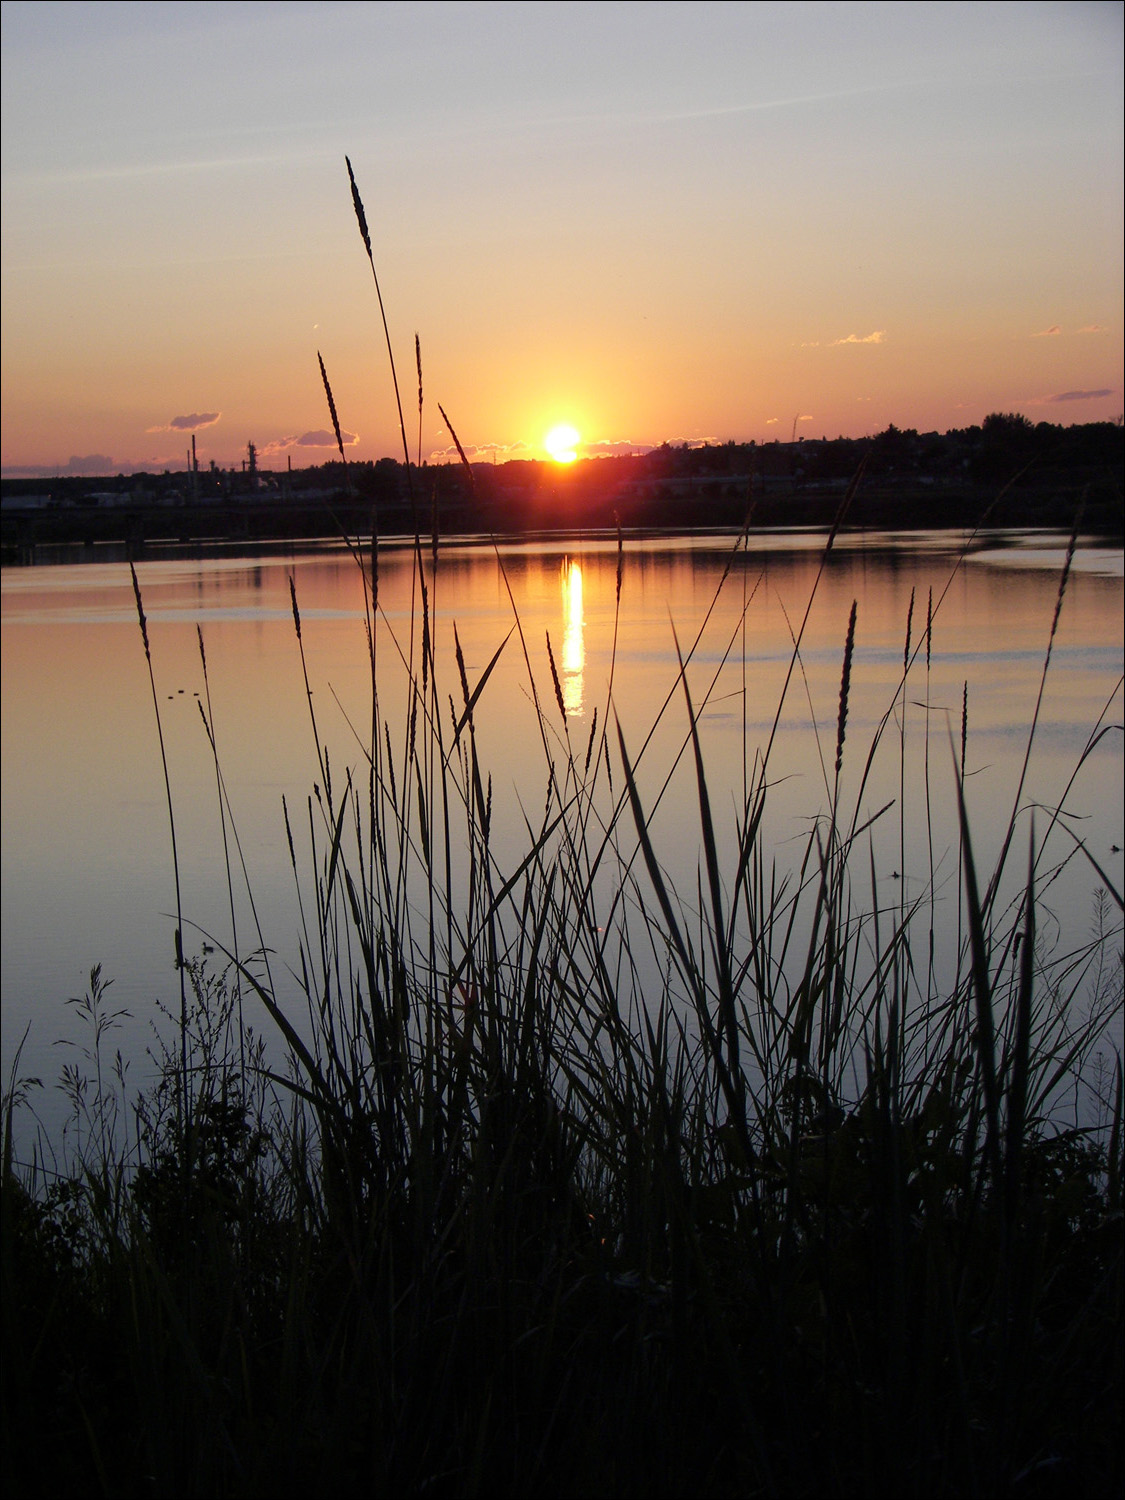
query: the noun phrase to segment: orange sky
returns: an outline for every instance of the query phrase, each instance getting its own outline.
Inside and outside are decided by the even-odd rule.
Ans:
[[[570,422],[592,452],[678,441],[861,435],[894,424],[924,430],[973,424],[994,409],[1062,423],[1116,418],[1122,409],[1122,10],[1118,4],[894,5],[6,5],[3,14],[3,465],[5,474],[181,467],[194,430],[201,462],[238,463],[252,438],[266,466],[320,462],[334,452],[315,354],[323,352],[352,457],[402,456],[379,313],[350,201],[343,154],[351,155],[366,207],[398,365],[412,456],[419,438],[413,334],[421,335],[425,388],[421,456],[450,450],[439,401],[473,456],[540,456],[548,428]]]

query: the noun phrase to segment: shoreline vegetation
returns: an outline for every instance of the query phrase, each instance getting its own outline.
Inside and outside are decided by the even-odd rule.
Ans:
[[[40,1083],[13,1069],[2,1107],[3,1478],[9,1494],[525,1496],[1118,1496],[1122,1481],[1123,1076],[1106,1031],[1122,1014],[1122,894],[1068,825],[1068,798],[1085,760],[1121,740],[1121,682],[1050,807],[1024,795],[1038,706],[1000,850],[982,865],[961,795],[970,725],[963,709],[959,740],[927,705],[935,598],[910,600],[897,685],[866,744],[849,720],[856,609],[842,645],[838,701],[821,740],[823,782],[796,874],[784,875],[764,832],[783,704],[802,687],[804,622],[798,620],[772,732],[746,744],[742,786],[712,785],[698,729],[719,677],[684,639],[676,688],[653,716],[678,723],[698,834],[697,878],[689,892],[673,888],[654,829],[649,738],[616,722],[614,669],[587,731],[568,718],[548,636],[549,681],[536,680],[519,616],[480,677],[440,669],[433,642],[444,611],[441,536],[423,525],[414,544],[415,609],[397,628],[380,612],[378,539],[350,543],[363,588],[371,702],[349,766],[330,758],[293,581],[294,668],[304,674],[312,788],[304,808],[285,808],[300,970],[280,976],[268,933],[236,927],[234,891],[248,887],[222,773],[222,704],[212,703],[201,630],[202,720],[213,755],[232,921],[202,958],[187,945],[191,912],[176,911],[181,996],[156,1086],[138,1097],[114,1053],[111,977],[94,970],[73,1011],[84,1037],[63,1075],[73,1122],[63,1142],[16,1148]],[[492,838],[493,782],[477,751],[492,671],[502,651],[519,652],[540,744],[542,799],[527,806],[523,847],[503,862]],[[880,895],[870,828],[888,819],[902,851],[908,815],[931,830],[930,877],[919,894]],[[1042,895],[1070,860],[1088,866],[1096,919],[1088,936],[1051,944]],[[947,785],[958,809],[956,903],[939,879],[933,807]],[[156,673],[162,648],[133,572],[139,630],[153,691],[154,748],[168,775]],[[875,759],[891,757],[899,795],[878,809],[864,795]],[[1073,530],[1044,643],[1041,703],[1077,538]],[[907,736],[925,736],[926,777],[907,786]],[[387,653],[407,669],[391,703],[378,671]],[[855,482],[825,543],[822,578]],[[367,221],[352,177],[353,204],[369,258]],[[744,656],[743,713],[754,688]],[[295,981],[303,1014],[282,1000]]]
[[[490,843],[492,783],[475,750],[494,660],[476,681],[439,682],[432,642],[440,607],[441,550],[436,538],[416,547],[417,614],[397,638],[378,610],[378,548],[355,548],[366,589],[372,717],[354,766],[333,766],[308,694],[314,788],[290,835],[305,1015],[282,1004],[267,933],[210,934],[210,958],[185,954],[181,1013],[168,1016],[161,1081],[137,1095],[113,1049],[113,990],[98,970],[75,1005],[79,1060],[62,1071],[72,1117],[64,1142],[15,1147],[39,1082],[12,1073],[2,1107],[3,1440],[5,1491],[14,1495],[493,1495],[1118,1495],[1122,1469],[1122,1070],[1105,1031],[1122,1010],[1121,894],[1065,826],[1066,786],[1055,809],[1015,804],[996,864],[978,869],[962,802],[957,920],[932,881],[922,896],[878,901],[863,796],[840,797],[844,757],[904,756],[907,718],[960,779],[964,750],[923,713],[934,600],[911,603],[898,689],[867,746],[849,736],[852,629],[844,643],[834,744],[798,877],[781,878],[763,835],[773,740],[754,746],[733,830],[717,826],[697,726],[710,698],[687,642],[673,712],[694,777],[700,847],[698,889],[686,896],[670,887],[635,774],[646,753],[614,724],[612,682],[598,720],[574,743],[556,676],[528,688],[541,731],[546,795],[519,859],[502,868]],[[1039,936],[1039,896],[1069,859],[1089,862],[1096,930],[1065,952]],[[381,701],[375,663],[389,649],[411,663],[406,708]],[[232,890],[240,877],[236,819],[215,760]],[[1120,683],[1080,759],[1120,732]],[[904,821],[906,796],[930,808],[930,781],[873,815]],[[1046,633],[1045,683],[1073,540]],[[158,658],[134,574],[143,650]],[[295,648],[303,670],[305,630],[293,592]],[[222,733],[207,694],[203,720],[213,747]]]

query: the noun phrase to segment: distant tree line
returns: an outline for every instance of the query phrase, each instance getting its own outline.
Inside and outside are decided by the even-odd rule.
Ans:
[[[830,518],[853,477],[863,470],[851,520],[858,524],[960,525],[988,513],[997,524],[1067,524],[1080,504],[1092,525],[1111,534],[1121,533],[1125,432],[1121,420],[1066,427],[997,411],[978,425],[937,434],[890,426],[870,438],[804,438],[791,442],[662,445],[646,452],[582,459],[566,467],[548,460],[514,460],[504,463],[407,465],[390,457],[364,461],[331,461],[299,470],[265,471],[252,459],[239,470],[218,469],[99,477],[4,480],[5,511],[16,496],[50,496],[53,506],[90,507],[116,495],[122,509],[174,507],[276,514],[281,535],[313,526],[319,514],[327,531],[338,522],[349,529],[470,531],[624,525],[681,527],[740,524],[752,505],[760,525],[818,524]]]

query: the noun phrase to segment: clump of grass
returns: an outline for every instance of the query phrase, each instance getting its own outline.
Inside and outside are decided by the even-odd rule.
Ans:
[[[333,1494],[375,1482],[402,1492],[917,1493],[1111,1491],[1121,1460],[1112,1422],[1121,1382],[1107,1330],[1120,1329],[1121,1080],[1117,1067],[1104,1133],[1062,1125],[1051,1111],[1064,1080],[1081,1071],[1120,993],[1119,924],[1084,951],[1051,959],[1035,939],[1041,845],[1030,845],[1027,882],[1006,919],[979,869],[962,801],[966,948],[944,993],[933,990],[930,897],[863,909],[861,823],[841,805],[839,770],[794,882],[777,876],[763,837],[769,759],[748,785],[729,864],[712,807],[689,647],[678,677],[700,829],[700,890],[685,904],[666,877],[652,820],[623,731],[580,748],[544,729],[546,796],[515,865],[501,868],[491,839],[492,794],[474,732],[502,646],[476,681],[459,659],[454,698],[445,697],[431,646],[441,559],[419,573],[422,650],[405,717],[374,709],[363,778],[332,767],[311,713],[317,784],[306,809],[315,866],[299,964],[308,1022],[298,1030],[263,964],[229,952],[223,974],[185,964],[190,1000],[156,1090],[138,1101],[99,1059],[112,1018],[99,975],[88,998],[91,1076],[73,1095],[88,1122],[53,1179],[11,1159],[11,1096],[5,1115],[5,1351],[27,1378],[8,1386],[5,1409],[20,1487],[37,1488],[21,1435],[60,1405],[68,1414],[51,1483],[130,1488],[151,1472],[159,1484],[254,1494],[313,1480]],[[845,645],[834,755],[842,767],[855,615]],[[256,1000],[283,1042],[266,1049],[238,1012]],[[1088,981],[1094,994],[1085,1020],[1075,1004]]]
[[[717,818],[699,726],[718,681],[692,686],[698,639],[679,652],[678,712],[698,820],[700,857],[695,893],[678,895],[662,861],[654,809],[640,778],[654,740],[629,748],[610,684],[585,746],[574,745],[549,642],[552,689],[541,695],[519,619],[475,680],[457,644],[457,682],[442,681],[434,648],[443,558],[435,528],[427,558],[415,543],[416,611],[404,641],[379,611],[374,540],[365,582],[371,713],[355,767],[332,767],[312,701],[296,588],[292,594],[296,658],[304,675],[316,782],[306,804],[308,863],[284,811],[298,899],[300,1022],[265,963],[227,944],[221,971],[188,961],[177,1039],[154,1090],[137,1100],[110,1067],[74,1093],[95,1123],[52,1170],[14,1160],[11,1116],[26,1094],[14,1081],[3,1108],[4,1463],[16,1492],[355,1493],[362,1487],[404,1494],[1116,1494],[1120,1480],[1122,1079],[1118,1059],[1101,1127],[1068,1124],[1055,1108],[1121,1006],[1120,925],[1110,922],[1080,951],[1051,955],[1037,938],[1038,894],[1057,866],[1029,839],[1027,880],[1005,908],[1000,868],[978,870],[964,799],[960,800],[965,939],[936,923],[936,889],[880,907],[866,814],[842,798],[857,609],[847,625],[831,778],[794,878],[780,874],[764,833],[776,729],[801,653],[800,625],[773,730],[759,749],[729,830]],[[517,855],[502,863],[493,836],[493,788],[478,748],[491,676],[513,632],[520,638],[541,745],[543,796]],[[861,788],[936,624],[931,599],[924,638],[904,649],[901,683],[864,756]],[[408,664],[405,704],[384,702],[379,649]],[[87,1005],[95,1064],[107,1033],[100,975]],[[933,947],[956,948],[943,986]],[[369,256],[371,242],[349,162],[354,203]],[[268,1047],[245,1018],[257,1012],[270,1024]]]

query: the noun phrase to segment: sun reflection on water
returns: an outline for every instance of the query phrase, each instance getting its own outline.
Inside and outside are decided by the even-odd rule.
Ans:
[[[581,565],[564,557],[560,570],[560,577],[563,608],[563,631],[561,684],[565,709],[568,715],[580,716],[583,712],[585,651],[583,627],[583,579]]]

